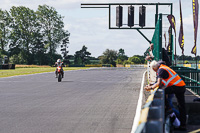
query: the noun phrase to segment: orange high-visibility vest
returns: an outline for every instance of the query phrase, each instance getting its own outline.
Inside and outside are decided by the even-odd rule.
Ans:
[[[185,83],[176,72],[169,67],[165,65],[161,64],[159,68],[160,69],[161,68],[167,71],[169,75],[170,76],[166,79],[162,79],[162,82],[165,87],[169,87],[174,85],[175,86],[185,86]]]

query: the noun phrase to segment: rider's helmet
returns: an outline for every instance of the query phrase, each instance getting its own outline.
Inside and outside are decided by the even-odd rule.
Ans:
[[[61,63],[61,60],[59,59],[56,60],[58,61],[56,62]]]
[[[61,62],[61,60],[59,59],[57,59],[57,63],[60,64]]]

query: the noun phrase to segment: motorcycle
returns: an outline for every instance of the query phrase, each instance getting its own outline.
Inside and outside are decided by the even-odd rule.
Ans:
[[[62,72],[61,66],[59,66],[57,67],[58,77],[58,82],[61,82],[62,80],[62,74],[61,70]]]

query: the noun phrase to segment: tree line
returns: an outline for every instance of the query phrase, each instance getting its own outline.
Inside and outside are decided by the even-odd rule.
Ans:
[[[193,56],[181,55],[177,55],[177,60],[197,60],[195,59],[200,60],[200,56],[192,57]]]
[[[177,55],[177,61],[178,59],[177,63],[180,64],[196,64],[196,60],[199,64],[200,62],[200,56],[192,57],[193,56],[181,55]]]
[[[88,50],[87,52],[87,48],[84,44],[82,48],[82,49],[78,51],[73,55],[69,55],[68,58],[68,60],[72,60],[75,61],[71,63],[72,64],[82,65],[87,64],[93,64],[97,63],[104,64],[111,64],[114,66],[116,66],[116,64],[120,64],[124,66],[127,64],[146,64],[147,62],[145,59],[145,52],[144,55],[134,55],[130,57],[128,57],[125,53],[124,49],[120,48],[118,51],[110,49],[106,49],[103,53],[102,55],[101,55],[97,58],[90,56],[91,54]],[[182,64],[183,63],[183,59],[185,60],[184,63],[185,64],[187,64],[191,62],[196,60],[195,57],[193,57],[185,55],[180,55],[182,56],[177,55],[178,62]],[[200,56],[196,56],[197,59],[200,63]],[[90,62],[93,61],[96,60],[95,62]],[[70,61],[69,63],[70,64]]]
[[[61,58],[61,55],[57,54],[55,50],[59,47],[63,48],[62,54],[66,57],[66,49],[68,42],[69,44],[69,39],[70,33],[66,30],[64,28],[63,16],[59,15],[56,9],[47,5],[39,5],[36,11],[26,7],[22,6],[16,7],[14,6],[8,11],[0,9],[0,55],[1,59],[5,55],[9,57],[10,62],[17,64],[37,64],[42,65],[47,64],[51,65],[57,58]]]
[[[101,56],[97,57],[99,58],[92,57],[90,52],[86,50],[88,49],[87,48],[84,44],[82,48],[82,49],[78,51],[73,55],[69,55],[67,59],[69,62],[69,60],[73,60],[75,62],[71,62],[71,64],[81,65],[90,64],[109,64],[113,64],[111,65],[116,66],[116,64],[126,65],[127,64],[142,64],[146,63],[145,61],[145,57],[143,56],[137,55],[131,56],[133,57],[128,57],[125,53],[124,49],[120,48],[119,51],[114,50],[110,49],[106,49]],[[95,61],[96,59],[96,62],[92,62],[90,61]],[[67,63],[70,64],[70,62]]]

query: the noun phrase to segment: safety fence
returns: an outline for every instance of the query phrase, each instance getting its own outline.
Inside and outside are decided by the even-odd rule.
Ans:
[[[113,65],[111,64],[93,64],[89,65],[66,65],[66,67],[113,67]],[[144,67],[142,68],[147,67],[147,65],[141,64],[132,64],[134,65],[130,64],[126,64],[125,67],[130,67],[132,68],[135,67],[133,68],[138,67]],[[120,67],[124,67],[123,65],[120,65]]]
[[[141,113],[140,118],[137,129],[136,129],[135,133],[162,133],[164,131],[165,115],[165,107],[164,109],[165,101],[164,103],[165,97],[164,90],[162,89],[158,89],[158,88],[154,90],[148,98],[145,105],[143,107]]]
[[[200,64],[196,65],[197,64],[178,64],[175,66],[182,67],[187,67],[194,68],[198,67],[199,70],[200,68]]]
[[[113,65],[111,64],[88,64],[84,65],[65,65],[65,67],[113,67]]]
[[[135,67],[133,68],[137,67],[135,68],[140,67],[147,67],[147,65],[141,64],[142,65],[138,64],[133,65],[127,64],[126,63],[125,67]]]
[[[186,88],[190,88],[193,92],[199,95],[200,95],[200,70],[198,69],[186,67],[174,66],[175,67],[170,67],[174,70],[179,74],[186,84]]]
[[[0,65],[0,69],[15,69],[15,64],[2,64],[4,65]]]

